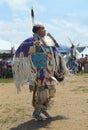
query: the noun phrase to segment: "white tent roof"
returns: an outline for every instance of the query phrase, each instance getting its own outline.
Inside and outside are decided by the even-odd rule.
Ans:
[[[15,47],[13,48],[17,49],[19,45],[15,44],[15,45],[12,43],[11,42],[0,39],[0,50],[11,50],[11,47]]]
[[[12,43],[8,41],[2,40],[0,38],[0,50],[11,50],[11,47]]]
[[[81,56],[82,54],[85,55],[87,54],[88,56],[88,47],[85,47],[83,51],[81,52]]]

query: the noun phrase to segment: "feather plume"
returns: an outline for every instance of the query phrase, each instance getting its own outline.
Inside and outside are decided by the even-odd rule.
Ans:
[[[32,7],[31,11],[32,23],[34,26],[34,12]]]

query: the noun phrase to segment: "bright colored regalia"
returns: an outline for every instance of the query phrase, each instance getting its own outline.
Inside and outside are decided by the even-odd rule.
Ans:
[[[56,44],[54,40],[51,36],[52,35],[48,34],[43,38],[37,34],[34,34],[33,37],[26,39],[18,48],[15,53],[13,60],[13,72],[16,85],[18,91],[20,90],[20,86],[25,83],[29,83],[29,88],[33,93],[33,101],[32,101],[34,109],[33,115],[36,119],[41,120],[45,119],[40,115],[42,113],[48,117],[49,119],[50,117],[46,110],[50,107],[51,107],[53,103],[56,90],[55,85],[58,78],[59,81],[63,80],[64,76],[66,72],[66,67],[64,61],[62,57],[59,53],[58,50],[58,46],[56,46]],[[40,43],[39,45],[35,45],[35,41],[39,41]]]

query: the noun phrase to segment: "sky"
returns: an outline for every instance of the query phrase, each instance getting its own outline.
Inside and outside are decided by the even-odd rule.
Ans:
[[[11,44],[11,46],[13,46],[17,48],[21,43],[23,41],[29,37],[30,37],[33,35],[32,31],[32,27],[31,8],[33,8],[35,16],[34,21],[34,23],[41,23],[45,26],[47,34],[48,32],[57,40],[58,44],[62,44],[67,46],[71,46],[71,43],[74,43],[75,45],[84,46],[88,46],[88,0],[0,0],[0,40],[4,40],[10,42]],[[6,44],[5,48],[7,48],[8,45]]]

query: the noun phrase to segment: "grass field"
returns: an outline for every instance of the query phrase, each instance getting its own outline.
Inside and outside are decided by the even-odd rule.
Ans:
[[[14,82],[14,79],[12,78],[0,78],[0,83],[10,83]]]

